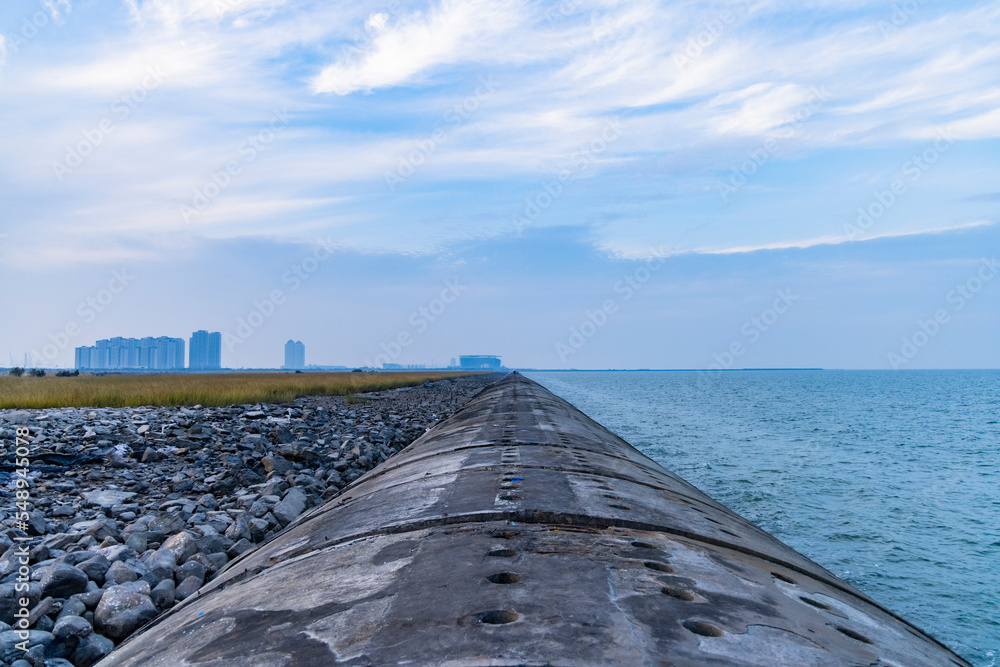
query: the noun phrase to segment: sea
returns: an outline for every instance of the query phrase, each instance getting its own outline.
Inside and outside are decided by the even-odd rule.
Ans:
[[[700,489],[943,642],[977,667],[995,667],[1000,653],[1000,371],[804,371],[582,371],[525,373]]]

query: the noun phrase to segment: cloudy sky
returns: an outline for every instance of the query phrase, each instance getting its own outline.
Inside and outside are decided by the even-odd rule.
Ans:
[[[224,332],[223,361],[228,367],[278,366],[288,337],[304,341],[309,364],[445,363],[459,354],[499,354],[513,368],[687,368],[726,367],[927,368],[1000,366],[1000,165],[1000,2],[757,1],[719,2],[465,0],[316,2],[272,0],[11,0],[0,5],[0,99],[6,130],[0,137],[0,366],[34,352],[34,364],[72,366],[73,347],[111,336],[187,336],[199,328]]]

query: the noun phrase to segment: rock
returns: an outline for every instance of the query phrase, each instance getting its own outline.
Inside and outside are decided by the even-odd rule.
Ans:
[[[137,553],[141,553],[145,551],[147,547],[147,541],[145,533],[132,533],[125,542],[125,546],[133,550]]]
[[[109,639],[99,634],[94,633],[82,638],[72,656],[73,664],[77,667],[89,667],[108,654],[114,649],[114,643]]]
[[[48,523],[46,520],[45,515],[38,511],[33,511],[28,514],[27,531],[29,535],[40,536],[45,535],[48,531]]]
[[[175,596],[177,600],[183,600],[192,595],[201,587],[202,583],[196,576],[189,576],[182,581],[175,589]]]
[[[170,514],[161,514],[148,522],[147,532],[154,533],[160,533],[164,535],[173,535],[185,529],[185,523],[176,517]]]
[[[52,633],[56,638],[73,637],[84,637],[92,633],[93,629],[90,623],[85,619],[79,616],[69,615],[59,617],[55,624]]]
[[[219,505],[215,497],[211,494],[205,494],[198,499],[198,504],[204,507],[208,510],[213,511],[218,510]]]
[[[89,505],[109,509],[116,504],[124,503],[137,495],[135,492],[128,492],[108,489],[110,490],[87,491],[80,493]]]
[[[98,555],[85,561],[76,566],[88,576],[88,578],[94,581],[99,585],[104,584],[105,575],[111,564],[105,556],[98,554]]]
[[[226,553],[230,558],[234,558],[253,549],[253,544],[245,538],[240,540],[227,549]]]
[[[272,432],[272,439],[275,444],[287,444],[295,441],[295,436],[286,426],[277,426]]]
[[[101,548],[98,552],[103,556],[110,562],[119,561],[126,561],[133,559],[137,556],[137,551],[126,544],[124,545],[115,545]],[[146,550],[143,547],[142,551]]]
[[[140,579],[135,581],[122,583],[121,586],[135,592],[148,597],[151,593],[151,587],[148,581]]]
[[[235,542],[241,539],[251,539],[251,530],[247,520],[241,515],[225,530],[225,536]]]
[[[115,584],[120,584],[137,580],[139,575],[121,561],[116,561],[109,566],[104,576],[105,581]]]
[[[87,607],[77,596],[64,601],[62,608],[57,617],[57,620],[65,616],[81,616],[86,612]]]
[[[112,586],[106,590],[95,612],[95,628],[101,633],[114,640],[122,640],[140,627],[154,618],[157,614],[157,609],[150,598],[122,586]]]
[[[42,621],[46,621],[52,622],[44,616],[55,610],[58,611],[58,606],[52,597],[44,597],[34,608],[30,610],[28,617],[28,622],[29,626],[34,626],[40,630],[51,630],[51,625],[44,627]]]
[[[152,602],[160,609],[167,609],[173,605],[175,598],[175,588],[174,581],[170,579],[164,579],[153,588],[150,595]]]
[[[77,599],[85,605],[87,609],[95,609],[99,603],[103,595],[105,589],[98,589],[96,590],[90,591],[74,596],[74,599]]]
[[[161,452],[151,447],[149,447],[144,450],[141,460],[142,463],[154,463],[162,460],[165,458]]]
[[[77,567],[63,563],[58,562],[49,567],[41,581],[41,593],[43,597],[64,598],[86,590],[89,579],[87,575]]]
[[[294,469],[294,465],[284,458],[278,455],[271,456],[266,456],[262,458],[261,462],[266,472],[271,473],[273,472],[280,475]]]
[[[275,518],[285,526],[303,513],[306,505],[306,496],[302,491],[296,488],[292,488],[286,493],[284,498],[278,503],[274,507],[271,511]]]
[[[223,535],[215,534],[211,534],[197,539],[196,543],[201,553],[207,554],[220,553],[224,552],[233,545],[233,541]]]
[[[166,540],[160,547],[160,552],[168,552],[174,554],[176,563],[182,563],[199,551],[195,538],[191,533],[185,531],[176,534]]]
[[[270,511],[271,504],[262,499],[254,501],[248,511],[254,518],[261,518]]]
[[[69,504],[63,504],[57,506],[50,511],[50,516],[57,518],[74,516],[76,512],[75,508]]]
[[[121,536],[119,532],[112,523],[104,520],[98,520],[85,531],[85,535],[93,537],[99,541],[109,538],[113,538],[116,542],[120,541]]]
[[[206,565],[196,560],[190,560],[176,569],[174,575],[175,580],[179,583],[185,579],[192,576],[196,577],[199,581],[199,585],[204,583],[207,571]],[[195,555],[192,559],[199,557],[201,555]]]

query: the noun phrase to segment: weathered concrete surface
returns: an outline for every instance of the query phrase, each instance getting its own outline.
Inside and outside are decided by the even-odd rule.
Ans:
[[[709,498],[537,384],[515,373],[487,389],[460,411],[324,505],[302,516],[272,541],[232,562],[213,582],[114,651],[100,665],[186,666],[263,666],[352,664],[531,665],[895,665],[899,667],[967,665],[950,651],[830,573]]]

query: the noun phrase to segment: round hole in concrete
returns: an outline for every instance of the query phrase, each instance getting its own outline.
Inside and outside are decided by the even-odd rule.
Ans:
[[[518,552],[514,550],[506,549],[499,549],[490,551],[486,555],[487,557],[512,558],[518,556]]]
[[[491,610],[482,612],[476,615],[481,623],[494,625],[505,624],[514,622],[518,620],[518,613],[507,610]]]
[[[706,622],[694,620],[686,620],[682,623],[684,627],[693,633],[701,636],[712,637],[719,637],[723,635],[722,630],[715,626]]]
[[[857,632],[845,627],[837,626],[837,630],[843,634],[851,638],[856,640],[868,644],[872,644],[871,640]]]
[[[826,610],[830,610],[832,608],[825,604],[809,598],[800,595],[799,599],[804,602],[810,605],[820,609]]]
[[[789,577],[776,572],[771,572],[771,575],[777,579],[786,583],[792,584],[796,584],[797,582]]]
[[[521,581],[520,575],[509,572],[502,572],[487,576],[487,580],[495,584],[513,584]]]
[[[674,598],[685,601],[693,601],[696,597],[691,593],[683,589],[668,585],[661,588],[662,593]]]
[[[672,573],[676,571],[672,566],[666,564],[653,561],[649,561],[644,563],[645,567],[657,571],[663,572]]]
[[[642,548],[646,549],[659,550],[659,546],[646,542],[638,541],[634,541],[630,543],[633,547]]]

